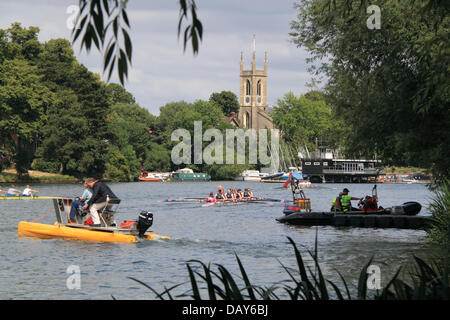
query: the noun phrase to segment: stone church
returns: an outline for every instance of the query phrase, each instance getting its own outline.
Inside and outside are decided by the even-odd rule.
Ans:
[[[262,129],[273,129],[272,117],[269,114],[269,107],[267,101],[267,53],[265,53],[264,68],[263,70],[256,70],[256,57],[255,46],[253,52],[251,66],[251,70],[244,70],[243,52],[241,53],[240,70],[240,96],[239,100],[240,104],[240,109],[235,122],[239,124],[239,126],[245,129],[253,129],[257,130]]]

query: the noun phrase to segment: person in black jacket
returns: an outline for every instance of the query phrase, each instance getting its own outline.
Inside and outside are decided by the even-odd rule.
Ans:
[[[92,178],[88,178],[85,182],[92,191],[92,196],[89,200],[82,208],[86,210],[88,207],[93,221],[92,227],[97,227],[101,226],[98,211],[104,208],[107,204],[107,198],[109,195],[109,199],[118,199],[117,197],[106,184],[98,180]]]

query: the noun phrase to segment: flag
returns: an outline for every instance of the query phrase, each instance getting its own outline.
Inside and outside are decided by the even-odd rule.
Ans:
[[[288,185],[289,184],[291,183],[292,174],[290,174],[289,177],[289,179],[284,183],[283,188],[286,188]]]

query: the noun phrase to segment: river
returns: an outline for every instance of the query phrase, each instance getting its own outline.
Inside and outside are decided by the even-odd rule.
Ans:
[[[51,200],[0,200],[0,299],[130,299],[154,299],[155,295],[149,289],[128,278],[133,277],[142,281],[160,292],[169,287],[189,280],[186,266],[187,260],[196,259],[205,263],[222,264],[237,277],[241,275],[236,261],[235,252],[240,258],[253,285],[268,286],[290,277],[280,264],[296,268],[294,252],[286,237],[292,237],[307,261],[312,262],[306,250],[313,250],[317,229],[319,261],[326,278],[340,285],[338,270],[350,284],[353,292],[362,268],[372,256],[381,270],[381,284],[385,285],[398,268],[410,264],[414,255],[426,258],[432,250],[431,244],[427,243],[425,231],[417,230],[317,227],[298,227],[278,223],[275,219],[282,215],[283,203],[254,203],[231,206],[203,207],[197,203],[166,203],[164,199],[186,197],[203,197],[216,190],[218,186],[243,188],[250,187],[256,196],[284,199],[291,199],[291,191],[281,188],[281,184],[225,181],[224,182],[138,183],[109,183],[110,187],[122,200],[117,221],[136,218],[140,210],[151,210],[154,214],[154,224],[150,229],[161,235],[171,236],[170,240],[147,241],[135,244],[113,243],[95,243],[61,240],[18,239],[17,234],[17,225],[20,220],[32,221],[48,212],[52,207]],[[381,206],[387,207],[409,201],[419,201],[422,205],[421,215],[427,213],[427,207],[433,194],[423,184],[380,184],[377,188]],[[372,184],[325,184],[304,191],[311,199],[313,210],[327,211],[333,198],[346,186],[352,196],[361,197],[372,192]],[[44,196],[81,196],[82,186],[77,184],[32,185]],[[78,266],[81,273],[81,285],[79,289],[68,289],[67,280],[71,274],[67,272],[71,265]],[[38,222],[51,223],[55,221],[54,215],[50,214]],[[186,286],[173,292],[180,293],[190,287]],[[19,189],[25,186],[15,185]]]

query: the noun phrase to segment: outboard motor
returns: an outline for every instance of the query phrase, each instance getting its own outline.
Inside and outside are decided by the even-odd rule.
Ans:
[[[139,237],[144,237],[145,232],[152,226],[153,222],[153,213],[152,213],[148,211],[141,211],[141,213],[139,215],[137,223],[137,229],[139,233]]]

